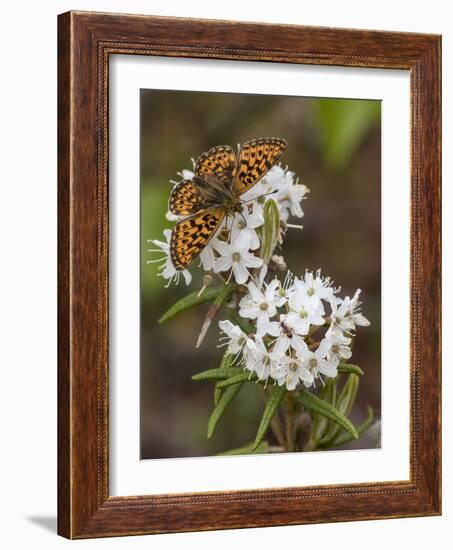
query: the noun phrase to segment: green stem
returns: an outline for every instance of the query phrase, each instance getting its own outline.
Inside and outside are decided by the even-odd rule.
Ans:
[[[295,450],[294,437],[294,414],[295,406],[293,396],[291,392],[287,392],[287,402],[286,425],[286,448],[288,452],[292,452]]]
[[[306,444],[303,450],[306,451],[313,451],[317,449],[317,443],[315,439],[314,438],[310,438],[308,442]]]

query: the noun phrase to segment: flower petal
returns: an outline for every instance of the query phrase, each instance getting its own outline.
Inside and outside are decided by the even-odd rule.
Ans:
[[[245,266],[242,262],[235,262],[233,265],[233,271],[235,278],[236,282],[239,284],[244,284],[247,280],[249,276],[249,274]]]
[[[214,267],[214,272],[216,273],[230,270],[232,266],[232,261],[231,257],[227,257],[223,256],[215,260]]]

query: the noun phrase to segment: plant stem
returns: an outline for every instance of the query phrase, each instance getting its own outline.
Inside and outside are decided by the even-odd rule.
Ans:
[[[318,446],[316,441],[312,438],[310,438],[308,442],[306,444],[303,450],[306,451],[312,451],[316,450]]]
[[[225,284],[224,288],[220,291],[216,298],[214,302],[210,307],[208,311],[204,321],[199,335],[196,344],[196,348],[200,347],[213,320],[217,314],[219,310],[227,299],[231,291],[231,285]]]
[[[288,391],[287,396],[287,402],[286,425],[286,448],[288,452],[292,452],[295,450],[294,441],[294,401],[292,393]]]

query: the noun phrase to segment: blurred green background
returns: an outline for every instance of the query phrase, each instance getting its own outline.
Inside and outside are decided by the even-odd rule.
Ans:
[[[214,145],[227,144],[232,146],[256,137],[279,137],[287,139],[288,147],[280,162],[290,168],[311,191],[304,203],[303,231],[288,230],[283,250],[289,268],[296,274],[319,268],[342,287],[341,295],[352,295],[356,288],[362,288],[363,312],[371,322],[371,327],[358,329],[352,361],[365,370],[352,418],[358,422],[362,421],[366,404],[370,403],[379,419],[381,398],[381,331],[380,326],[381,304],[381,201],[380,168],[381,158],[380,101],[193,92],[141,90],[141,459],[211,455],[224,450],[241,446],[253,441],[263,408],[260,392],[253,384],[246,384],[220,423],[212,440],[206,440],[207,423],[212,407],[213,383],[192,381],[191,376],[199,371],[218,366],[221,355],[218,345],[218,327],[213,324],[200,350],[195,350],[195,343],[208,306],[201,306],[161,326],[156,321],[176,300],[200,286],[198,260],[193,265],[194,280],[188,290],[183,281],[165,289],[166,280],[157,276],[157,264],[145,264],[153,256],[147,252],[150,238],[163,240],[162,229],[172,227],[165,217],[170,189],[169,179],[178,180],[177,172],[184,168],[192,169],[191,160]],[[380,446],[380,433],[376,430],[348,447],[365,448]]]

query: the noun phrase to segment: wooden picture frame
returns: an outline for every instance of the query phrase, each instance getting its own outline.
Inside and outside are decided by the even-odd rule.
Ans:
[[[441,374],[440,297],[441,109],[441,38],[436,35],[355,30],[80,12],[71,12],[59,15],[58,137],[59,327],[58,366],[58,533],[68,538],[79,538],[251,527],[436,515],[441,514]],[[189,57],[408,70],[410,74],[411,114],[411,238],[410,417],[410,481],[148,496],[116,497],[109,496],[109,401],[108,218],[108,114],[109,58],[111,54]]]

